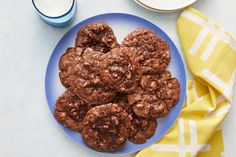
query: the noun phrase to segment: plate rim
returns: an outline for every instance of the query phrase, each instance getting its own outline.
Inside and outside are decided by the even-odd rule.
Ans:
[[[142,7],[149,10],[156,12],[172,12],[180,10],[193,4],[198,0],[194,0],[190,3],[186,5],[183,5],[178,7],[174,7],[170,9],[161,8],[160,6],[160,8],[154,7],[151,6],[144,3],[139,0],[134,0],[134,2],[135,2]]]
[[[113,12],[112,13],[108,13],[100,14],[93,16],[91,16],[87,18],[80,21],[66,31],[60,38],[53,49],[51,54],[47,63],[46,70],[44,86],[45,96],[47,104],[48,107],[51,114],[51,115],[56,122],[57,124],[66,136],[67,137],[82,148],[86,148],[86,150],[88,150],[99,153],[104,154],[127,154],[136,152],[141,150],[153,144],[154,144],[154,142],[151,144],[142,148],[140,148],[134,151],[133,150],[125,152],[116,151],[110,152],[100,152],[93,149],[88,146],[86,147],[81,144],[64,131],[63,126],[58,123],[53,114],[50,108],[50,104],[48,95],[49,95],[47,87],[47,79],[49,79],[48,77],[50,68],[49,67],[51,60],[52,62],[54,52],[56,49],[58,45],[64,38],[68,34],[76,27],[80,24],[93,19],[94,18],[98,18],[98,17],[114,15],[125,16],[130,16],[130,17],[138,19],[143,20],[151,24],[156,26],[158,29],[162,31],[167,38],[171,41],[179,56],[181,60],[181,64],[183,65],[183,69],[184,83],[183,99],[179,112],[176,117],[176,119],[172,122],[171,127],[169,127],[166,131],[161,137],[157,138],[155,142],[159,141],[159,140],[165,136],[168,131],[172,128],[178,119],[178,118],[180,115],[184,105],[184,100],[186,96],[187,84],[187,78],[186,67],[184,63],[183,58],[180,54],[180,52],[173,41],[169,36],[159,25],[155,24],[156,23],[152,21],[139,16],[127,13]]]

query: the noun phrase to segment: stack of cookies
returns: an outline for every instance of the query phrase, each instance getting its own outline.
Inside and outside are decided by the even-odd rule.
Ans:
[[[137,144],[145,143],[147,139],[154,135],[157,125],[157,119],[168,114],[170,110],[179,100],[180,88],[178,80],[172,77],[171,73],[165,69],[170,62],[171,56],[169,47],[167,42],[158,37],[154,31],[143,28],[138,29],[127,35],[121,44],[118,43],[114,34],[110,26],[104,22],[97,22],[85,26],[81,28],[76,37],[75,47],[69,49],[60,57],[59,67],[60,71],[59,75],[61,82],[67,89],[58,99],[55,106],[55,116],[58,121],[67,127],[81,133],[84,140],[89,146],[98,151],[113,151],[121,149],[128,139]]]

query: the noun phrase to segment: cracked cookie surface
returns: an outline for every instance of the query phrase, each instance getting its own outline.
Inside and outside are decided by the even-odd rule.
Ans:
[[[58,99],[56,103],[55,108],[54,115],[57,120],[64,125],[64,126],[79,132],[82,130],[83,126],[82,122],[85,115],[90,108],[92,108],[92,105],[87,104],[82,100],[69,88],[69,89],[64,92]]]
[[[77,63],[81,60],[81,56],[83,52],[83,50],[84,49],[76,47],[78,48],[68,48],[66,51],[61,57],[59,61],[59,64],[58,64],[60,72],[59,71],[59,76],[60,80],[64,87],[65,86],[67,89],[70,85],[69,84],[69,77],[68,72],[69,72],[73,69],[71,69],[73,65],[79,64]]]
[[[151,138],[154,134],[157,127],[157,122],[155,118],[151,118],[141,117],[137,116],[132,110],[132,106],[128,104],[127,94],[121,94],[119,93],[115,99],[114,98],[113,102],[118,104],[119,105],[128,113],[131,120],[131,125],[130,129],[129,140],[134,143],[139,144],[145,143],[147,139]]]
[[[103,53],[88,48],[83,52],[81,60],[71,68],[72,70],[67,74],[70,76],[68,81],[72,89],[81,99],[90,104],[101,104],[106,103],[110,101],[115,98],[116,92],[117,91],[115,91],[104,85],[104,84],[101,79],[100,74],[100,64]]]
[[[144,74],[158,74],[162,72],[167,66],[170,62],[171,56],[169,47],[167,42],[158,37],[156,33],[154,31],[147,29],[143,28],[139,28],[126,36],[122,43],[122,46],[130,47],[134,48],[137,55],[137,56],[135,60],[139,63],[140,66],[139,73]]]
[[[77,34],[76,43],[76,47],[88,48],[92,48],[95,51],[97,51],[105,53],[109,52],[112,49],[116,47],[119,47],[119,44],[118,44],[115,36],[112,29],[111,28],[106,22],[96,22],[87,25],[81,28],[79,32]]]
[[[84,128],[82,131],[82,136],[86,143],[91,147],[96,150],[101,151],[113,151],[121,149],[125,143],[129,136],[129,131],[131,124],[129,117],[129,115],[122,107],[117,104],[113,103],[109,103],[109,104],[100,105],[93,108],[88,111],[83,121]]]
[[[101,77],[105,84],[112,89],[114,89],[120,92],[125,92],[123,93],[131,92],[136,89],[137,85],[138,85],[139,77],[138,73],[136,71],[138,65],[134,61],[135,57],[135,53],[133,52],[131,48],[123,47],[119,47],[121,48],[117,48],[113,49],[109,52],[103,56],[103,59],[101,63],[101,69],[100,74],[101,72]]]
[[[133,93],[128,95],[128,101],[136,115],[143,117],[150,117],[157,118],[162,117],[168,114],[171,108],[177,103],[179,99],[180,89],[179,83],[177,79],[171,77],[171,73],[169,71],[165,71],[158,75],[144,75],[141,80],[139,88]]]

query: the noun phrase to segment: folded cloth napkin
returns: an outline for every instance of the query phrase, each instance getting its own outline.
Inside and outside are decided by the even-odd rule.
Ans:
[[[194,80],[188,81],[188,85],[185,103],[180,115],[176,123],[171,129],[161,140],[137,153],[136,157],[196,157],[218,157],[222,156],[224,149],[222,134],[222,130],[220,129],[220,125],[229,111],[232,104],[233,85],[235,80],[236,62],[236,43],[234,39],[203,14],[192,8],[186,8],[179,18],[177,24],[179,34],[183,50],[188,66],[194,77]]]

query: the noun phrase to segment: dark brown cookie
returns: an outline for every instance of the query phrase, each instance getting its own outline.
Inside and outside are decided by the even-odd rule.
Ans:
[[[172,78],[168,80],[166,85],[161,88],[156,93],[157,95],[160,99],[165,101],[167,105],[168,109],[172,108],[178,101],[180,97],[180,86],[178,80],[176,78]]]
[[[74,65],[68,73],[69,77],[69,82],[70,86],[72,89],[81,99],[90,104],[101,104],[106,103],[110,101],[115,98],[116,92],[117,91],[112,90],[103,84],[103,83],[100,77],[100,63],[101,57],[103,53],[97,51],[93,51],[93,50],[89,48],[85,50],[84,51],[82,55],[82,60],[79,61],[78,64]]]
[[[157,126],[157,123],[155,118],[150,118],[140,117],[136,115],[135,114],[132,110],[132,106],[128,104],[127,96],[128,95],[119,93],[115,99],[114,98],[113,102],[118,104],[119,105],[128,113],[131,120],[131,125],[130,129],[129,140],[134,143],[139,144],[145,143],[147,139],[151,138],[154,134]]]
[[[59,70],[60,68],[59,77],[61,82],[65,87],[69,87],[69,86],[68,78],[69,80],[68,72],[66,71],[70,70],[71,66],[75,65],[76,63],[77,65],[78,60],[82,59],[81,58],[82,52],[83,54],[83,49],[79,48],[68,48],[66,52],[61,56],[59,63]]]
[[[102,80],[107,86],[120,92],[129,93],[127,92],[132,92],[137,87],[139,79],[139,75],[137,74],[136,69],[138,68],[136,63],[134,61],[135,55],[134,57],[134,53],[131,48],[123,47],[119,47],[121,48],[117,48],[113,49],[108,53],[104,55],[103,60],[101,63],[101,72],[100,70]]]
[[[149,118],[139,117],[134,114],[132,116],[131,125],[131,129],[129,139],[131,141],[134,143],[139,144],[145,143],[147,139],[151,138],[155,133],[157,126],[157,122],[155,118]]]
[[[165,70],[159,75],[156,82],[157,82],[158,88],[156,91],[158,98],[166,102],[168,109],[172,108],[176,103],[177,102],[178,102],[180,94],[180,87],[179,83],[177,79],[172,77],[172,75],[169,71]]]
[[[128,95],[128,101],[131,106],[132,104],[132,109],[136,115],[143,117],[152,117],[157,118],[167,114],[168,113],[168,109],[166,103],[161,101],[157,96],[155,92],[149,92],[144,89],[143,90],[140,86],[134,93]]]
[[[119,45],[113,32],[113,31],[107,23],[103,22],[95,22],[97,23],[92,23],[81,28],[79,32],[77,34],[76,42],[76,46],[79,47],[87,48],[87,47],[91,48],[96,51],[99,51],[105,53],[109,52],[112,49],[119,46]]]
[[[115,98],[112,102],[113,103],[115,103],[119,105],[129,114],[131,114],[133,112],[131,107],[132,106],[128,104],[127,94],[122,93],[118,93]]]
[[[170,109],[176,104],[179,99],[180,89],[180,87],[177,79],[175,78],[171,78],[171,73],[167,71],[163,71],[160,75],[151,75],[143,76],[140,83],[140,87],[133,93],[128,95],[128,101],[131,106],[132,104],[132,110],[134,111],[136,115],[143,117],[153,117],[155,118],[162,117],[168,114]]]
[[[137,54],[136,61],[139,63],[140,67],[139,72],[143,74],[158,74],[162,72],[167,66],[170,62],[171,56],[169,47],[167,42],[158,37],[154,31],[148,29],[142,28],[140,28],[131,33],[123,40],[122,45],[127,47],[131,47],[135,48]]]
[[[129,134],[129,131],[131,124],[128,113],[120,106],[118,104],[112,103],[111,103],[103,105],[97,106],[89,110],[86,115],[83,121],[84,128],[82,131],[82,136],[86,143],[91,147],[96,150],[101,151],[113,151],[121,149],[125,143],[128,138]]]
[[[55,110],[54,115],[57,120],[65,126],[76,131],[80,131],[79,132],[82,130],[83,126],[82,122],[84,117],[87,112],[92,106],[87,104],[74,94],[74,93],[70,88],[64,92],[58,99],[55,105]]]

